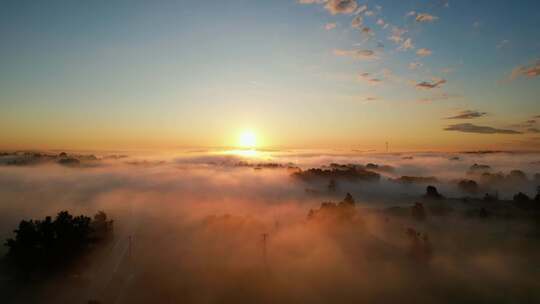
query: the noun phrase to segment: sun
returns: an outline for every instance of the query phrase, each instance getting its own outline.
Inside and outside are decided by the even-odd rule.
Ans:
[[[254,132],[248,130],[241,133],[239,139],[239,147],[247,149],[251,149],[255,148],[257,143],[256,136]]]

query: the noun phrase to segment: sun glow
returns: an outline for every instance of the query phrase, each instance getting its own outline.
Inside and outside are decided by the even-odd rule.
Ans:
[[[248,149],[254,149],[256,146],[257,142],[255,133],[251,131],[245,131],[240,134],[239,141],[239,145],[241,148]]]

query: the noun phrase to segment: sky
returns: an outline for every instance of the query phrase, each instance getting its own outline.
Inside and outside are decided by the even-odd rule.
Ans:
[[[393,150],[540,149],[540,1],[377,0],[363,1],[346,0],[114,1],[21,1],[0,0],[0,149],[162,149],[235,146],[246,131],[256,134],[258,148],[335,148],[384,151],[386,141]]]

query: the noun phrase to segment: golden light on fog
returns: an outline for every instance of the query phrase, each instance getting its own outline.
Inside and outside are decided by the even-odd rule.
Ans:
[[[248,149],[254,149],[256,146],[257,142],[256,135],[253,131],[247,130],[241,133],[239,137],[239,145],[241,148]]]

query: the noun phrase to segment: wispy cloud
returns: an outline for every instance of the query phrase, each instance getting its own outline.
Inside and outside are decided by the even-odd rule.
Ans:
[[[432,52],[430,49],[426,48],[421,48],[417,50],[416,54],[419,56],[424,57],[429,56],[433,53]]]
[[[463,123],[461,124],[456,124],[448,126],[443,130],[450,131],[454,131],[466,133],[490,134],[521,134],[523,133],[518,131],[507,129],[500,129],[492,127],[486,126],[480,126],[468,123]]]
[[[448,117],[445,119],[471,119],[483,117],[487,115],[487,113],[485,112],[476,111],[472,110],[465,110],[454,116]]]
[[[415,21],[418,22],[432,22],[438,19],[438,17],[425,13],[420,13],[416,15]]]
[[[375,34],[373,30],[369,27],[363,27],[361,31],[362,35],[363,35],[368,39],[374,36],[375,36]]]
[[[298,3],[303,4],[320,4],[325,2],[327,0],[298,0]]]
[[[453,95],[451,95],[446,93],[442,93],[438,94],[435,94],[431,96],[423,98],[417,100],[417,103],[426,104],[430,104],[437,101],[442,101],[456,98],[460,98],[463,96],[451,94]]]
[[[366,104],[369,103],[373,103],[381,100],[379,99],[381,98],[374,96],[367,96],[362,99],[362,103]]]
[[[373,77],[370,73],[362,73],[358,75],[358,80],[364,83],[366,83],[372,86],[378,85],[382,83],[382,80],[378,78]]]
[[[399,46],[398,50],[406,51],[412,49],[414,49],[414,45],[411,39],[412,38],[406,38],[403,43]]]
[[[378,59],[378,58],[374,51],[370,50],[350,50],[334,49],[333,51],[334,55],[342,57],[350,57],[359,60],[373,60]]]
[[[328,23],[323,27],[327,30],[331,30],[335,28],[336,28],[337,24],[335,23]]]
[[[408,68],[412,70],[415,70],[421,67],[422,67],[423,64],[420,62],[411,62],[410,64],[409,62]]]
[[[361,28],[363,25],[363,17],[360,15],[358,15],[354,17],[351,22],[351,27],[356,28]]]
[[[532,78],[536,77],[540,75],[540,59],[537,60],[531,64],[523,66],[519,66],[513,69],[511,73],[509,78],[510,80],[514,80],[520,77],[531,78]]]
[[[510,41],[508,40],[503,40],[499,42],[496,47],[497,49],[501,49],[507,47],[509,45]]]
[[[341,14],[351,14],[355,12],[358,6],[358,5],[356,0],[328,0],[326,3],[325,7],[332,15]]]
[[[298,3],[303,4],[325,4],[323,7],[333,15],[342,14],[350,14],[354,13],[357,9],[358,5],[356,0],[298,0]]]
[[[366,11],[367,11],[368,8],[367,5],[362,5],[358,7],[354,14],[359,15],[357,14],[361,14]]]
[[[433,82],[428,82],[426,81],[415,84],[415,87],[418,89],[423,90],[430,89],[434,89],[438,88],[447,82],[445,79],[441,79]]]
[[[404,39],[403,36],[407,31],[408,30],[397,27],[393,27],[392,29],[391,36],[388,37],[388,39],[392,41],[396,44],[400,44]]]

